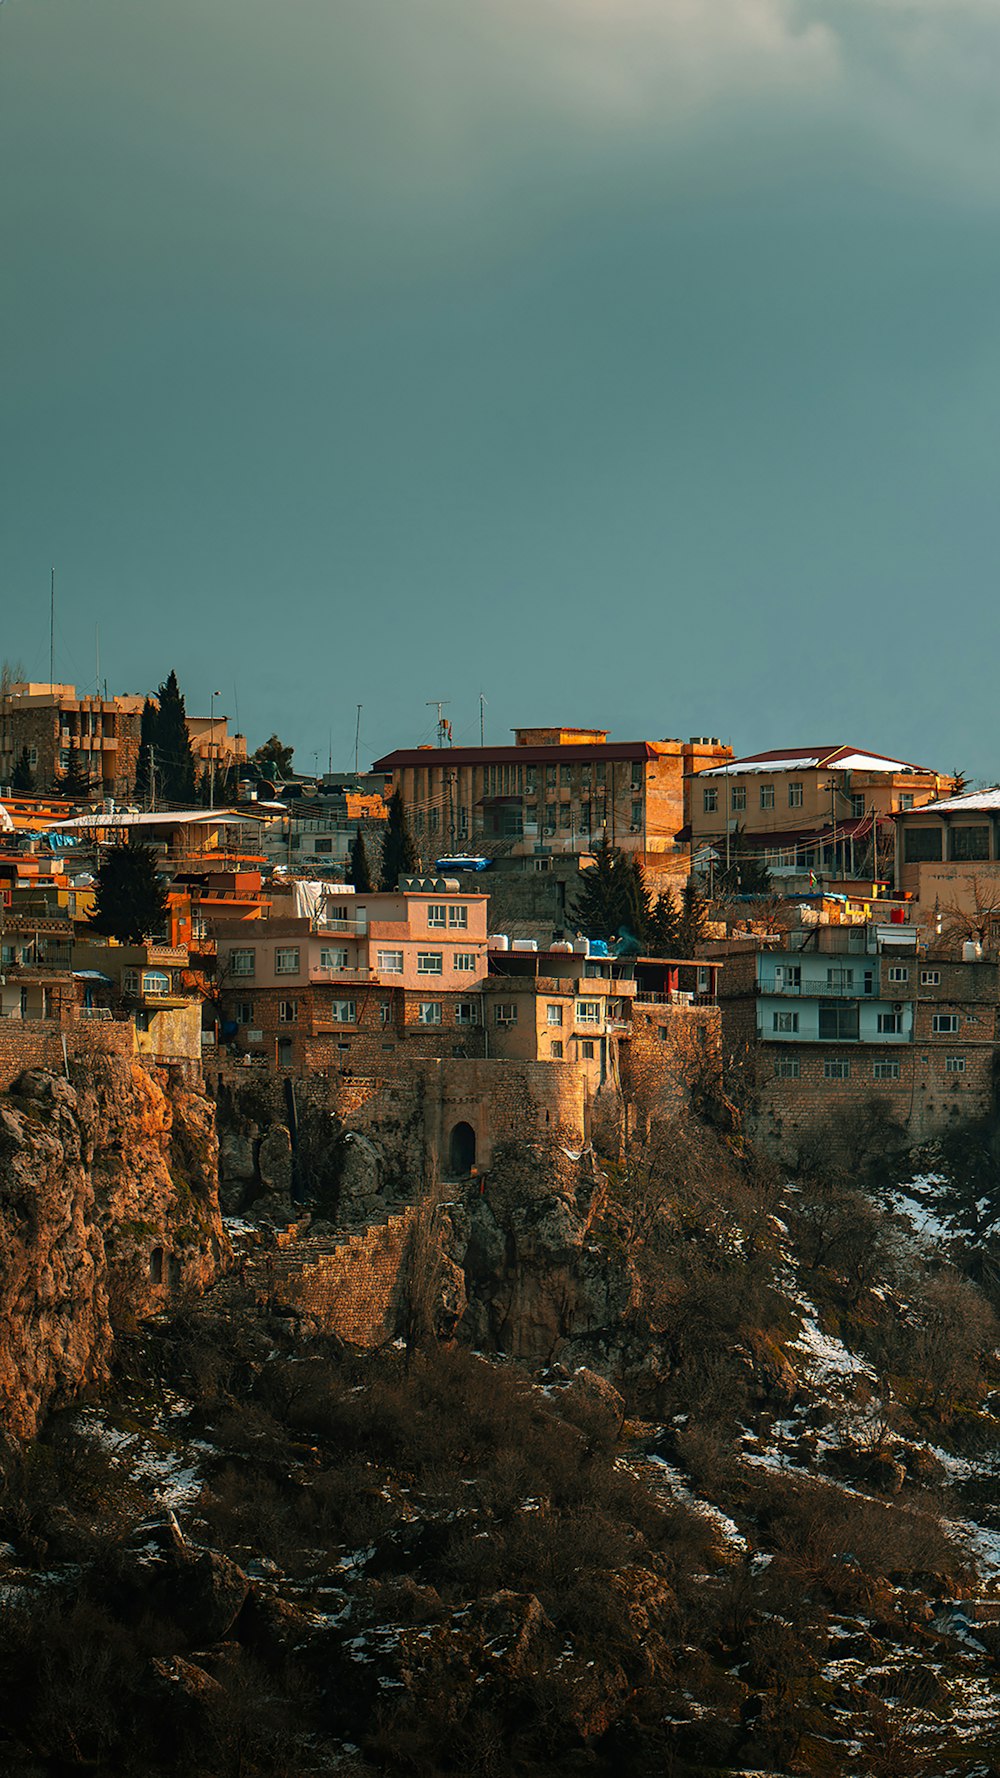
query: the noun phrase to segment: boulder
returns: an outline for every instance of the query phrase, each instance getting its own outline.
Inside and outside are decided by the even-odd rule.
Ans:
[[[258,1162],[261,1184],[265,1190],[288,1199],[291,1195],[293,1162],[291,1139],[288,1129],[282,1124],[271,1124],[261,1141]]]

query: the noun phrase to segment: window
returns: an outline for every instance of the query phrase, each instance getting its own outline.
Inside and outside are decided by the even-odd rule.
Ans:
[[[331,1004],[331,1020],[336,1023],[347,1024],[356,1024],[356,1002],[352,1000],[334,1000]]]
[[[800,1062],[798,1057],[792,1058],[780,1058],[774,1062],[774,1073],[777,1078],[784,1079],[800,1079]]]
[[[849,989],[853,987],[854,977],[853,968],[841,966],[827,967],[826,975],[828,988],[840,988]]]
[[[545,769],[545,783],[547,788],[554,788],[556,783],[556,768],[554,764],[548,764]]]
[[[715,787],[710,788],[706,787],[703,791],[703,809],[705,813],[713,813],[717,811],[718,807],[718,791]]]
[[[160,971],[144,971],[142,977],[142,990],[145,994],[162,996],[169,995],[171,988],[171,981],[168,973]]]
[[[297,1021],[298,1007],[296,1000],[281,1000],[279,1004],[279,1021],[285,1023]]]
[[[525,789],[528,794],[534,794],[536,790],[536,778],[537,768],[534,764],[525,766]]]
[[[773,1012],[773,1023],[772,1028],[775,1033],[797,1033],[799,1028],[799,1012]]]
[[[255,949],[243,949],[230,952],[230,973],[234,976],[252,976],[255,972]]]
[[[439,811],[436,807],[429,810],[429,831],[433,834],[437,834],[439,827]]]
[[[939,1013],[932,1016],[932,1033],[937,1034],[952,1034],[957,1032],[961,1026],[958,1014]]]
[[[775,796],[773,784],[765,784],[760,786],[760,808],[763,810],[769,810],[774,808],[775,804]]]
[[[641,801],[633,801],[631,807],[631,826],[635,831],[641,829],[643,820],[643,805]]]
[[[824,1064],[824,1078],[830,1080],[846,1080],[850,1078],[850,1062],[846,1060],[839,1060],[827,1059]]]
[[[907,966],[893,965],[887,969],[887,978],[889,982],[896,983],[908,983],[909,971]]]
[[[28,754],[28,763],[31,768],[37,767],[38,763],[38,754],[37,747],[33,746],[29,746],[27,750]]]
[[[852,818],[859,819],[864,817],[866,810],[866,800],[863,794],[860,795],[852,794],[849,798],[851,813]]]
[[[552,1058],[559,1059],[563,1058],[563,1044],[562,1040],[556,1039],[552,1039],[550,1043],[550,1054]]]
[[[320,954],[320,966],[329,969],[345,969],[348,965],[348,952],[346,948],[332,947],[321,947]]]
[[[383,1001],[379,1003],[379,1019],[380,1025],[385,1026],[391,1022],[391,1003],[387,1001]]]
[[[907,811],[913,808],[914,804],[914,798],[912,793],[901,793],[899,797],[899,811]]]
[[[783,990],[796,990],[801,988],[802,971],[800,965],[780,965],[775,966],[775,990],[779,992]]]
[[[546,1008],[546,1021],[549,1026],[561,1026],[563,1023],[563,1005],[554,1003],[547,1003]]]
[[[935,986],[940,985],[941,979],[940,971],[929,969],[922,969],[920,973],[920,986]]]
[[[859,1013],[857,1005],[842,1005],[835,1002],[831,1003],[820,1002],[818,1014],[818,1035],[821,1040],[844,1039],[857,1039],[859,1035]]]
[[[138,994],[140,977],[138,969],[131,968],[123,970],[122,979],[123,992],[128,995]]]
[[[597,1000],[581,1000],[576,1001],[576,1019],[578,1023],[599,1025],[601,1021],[601,1002]]]
[[[895,1012],[887,1012],[877,1014],[877,1029],[880,1034],[900,1034],[902,1030],[902,1014]]]
[[[582,1040],[579,1046],[581,1058],[590,1060],[594,1058],[595,1050],[593,1040]]]
[[[572,784],[572,768],[566,764],[560,765],[560,785],[564,788],[569,788]]]
[[[252,1025],[254,1020],[254,1007],[252,1002],[238,1001],[234,1009],[234,1020],[237,1025],[246,1026]]]
[[[555,832],[556,818],[556,806],[553,802],[545,804],[545,831],[551,834]]]
[[[559,825],[562,830],[570,830],[572,826],[572,807],[568,802],[559,806]]]
[[[508,1024],[517,1022],[517,1003],[497,1003],[494,1010],[494,1019],[496,1024]]]
[[[986,825],[955,827],[950,830],[950,856],[952,860],[963,861],[974,860],[979,861],[989,859],[989,831]]]
[[[441,975],[443,971],[443,953],[437,952],[417,952],[417,973],[424,974]]]
[[[419,1006],[419,1022],[429,1025],[442,1025],[442,1009],[441,1002],[431,1002],[421,1002]]]
[[[904,863],[940,861],[942,857],[941,832],[940,826],[933,827],[907,827],[904,831]]]
[[[873,1062],[873,1079],[878,1080],[895,1080],[900,1078],[901,1066],[898,1061],[881,1060]]]
[[[299,974],[299,948],[295,947],[279,948],[275,950],[275,974]]]
[[[314,842],[314,854],[319,855],[331,854],[333,847],[332,838],[326,837],[317,837]]]
[[[731,790],[730,803],[731,809],[735,812],[744,811],[746,808],[746,787],[743,785],[734,785]]]
[[[947,1056],[945,1060],[946,1072],[956,1074],[964,1073],[966,1070],[966,1058],[959,1056]]]
[[[466,930],[468,926],[468,907],[464,905],[450,905],[448,909],[448,928]]]
[[[465,972],[475,972],[477,959],[474,953],[460,953],[456,952],[453,956],[453,968],[458,971]]]
[[[802,782],[793,782],[788,783],[788,803],[789,807],[799,808],[803,806],[803,786]]]
[[[455,1020],[457,1025],[474,1026],[479,1024],[479,1008],[477,1002],[471,1001],[469,1002],[457,1002],[455,1010]]]
[[[602,760],[597,760],[595,767],[595,777],[597,785],[604,785],[606,782],[606,761]]]
[[[377,950],[377,966],[380,972],[399,974],[403,973],[403,950]]]
[[[447,921],[446,909],[445,904],[428,904],[427,913],[427,923],[430,928],[445,928]]]

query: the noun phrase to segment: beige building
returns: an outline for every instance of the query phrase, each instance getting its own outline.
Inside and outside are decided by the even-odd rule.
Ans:
[[[933,801],[952,789],[954,778],[907,762],[842,745],[830,748],[782,749],[729,760],[700,769],[690,788],[690,834],[693,851],[711,847],[721,868],[731,865],[734,855],[744,851],[760,859],[772,873],[794,875],[812,871],[842,880],[879,879],[893,870],[893,816]]]
[[[77,747],[83,768],[91,775],[94,799],[112,797],[122,802],[133,795],[139,748],[143,695],[79,696],[73,684],[16,682],[0,700],[0,784],[9,784],[24,750],[38,791],[55,792],[69,763],[70,747]],[[197,772],[214,765],[218,773],[245,762],[247,753],[245,736],[229,734],[226,716],[186,718]]]
[[[375,762],[373,770],[392,774],[393,788],[400,791],[424,861],[465,853],[545,857],[590,853],[605,835],[611,844],[637,854],[655,867],[683,849],[676,836],[687,820],[686,787],[693,773],[731,757],[731,750],[715,739],[610,742],[605,730],[566,728],[516,729],[514,746],[399,749]]]

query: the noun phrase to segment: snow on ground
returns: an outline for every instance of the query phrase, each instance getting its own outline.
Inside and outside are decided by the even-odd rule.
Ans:
[[[720,1509],[694,1494],[682,1472],[659,1455],[652,1452],[644,1452],[641,1457],[640,1462],[654,1466],[658,1482],[665,1483],[674,1499],[711,1524],[719,1534],[725,1547],[741,1553],[746,1553],[749,1547],[747,1541],[733,1520]]]
[[[790,1344],[792,1348],[804,1353],[806,1361],[805,1370],[809,1381],[818,1389],[830,1390],[847,1385],[852,1387],[862,1378],[872,1383],[877,1383],[876,1373],[866,1361],[851,1353],[839,1338],[823,1333],[813,1317],[806,1315],[800,1334]]]
[[[198,1497],[204,1485],[202,1477],[188,1459],[188,1454],[176,1451],[149,1435],[138,1431],[124,1431],[112,1426],[93,1408],[83,1408],[76,1416],[77,1429],[112,1456],[135,1480],[148,1486],[160,1506],[173,1508],[188,1505]]]

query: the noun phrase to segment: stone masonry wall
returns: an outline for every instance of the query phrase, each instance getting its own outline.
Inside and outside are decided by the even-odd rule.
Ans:
[[[118,1056],[131,1059],[134,1048],[134,1029],[130,1022],[111,1022],[96,1024],[61,1024],[57,1021],[28,1021],[5,1019],[0,1022],[0,1091],[7,1091],[15,1079],[26,1069],[45,1068],[61,1072],[63,1068],[63,1038],[71,1061],[97,1056]]]
[[[309,1239],[293,1245],[276,1261],[274,1291],[278,1299],[301,1308],[326,1331],[358,1346],[373,1347],[392,1339],[396,1334],[401,1270],[417,1209],[409,1205],[405,1210],[365,1230],[351,1234],[332,1251],[311,1253]]]

